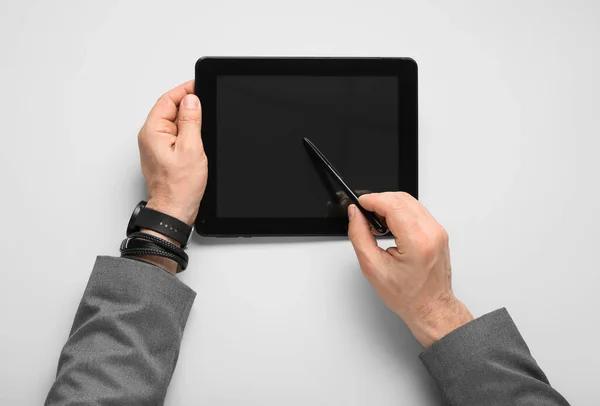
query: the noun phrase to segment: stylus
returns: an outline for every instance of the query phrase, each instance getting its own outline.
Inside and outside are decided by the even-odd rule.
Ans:
[[[331,163],[308,138],[304,137],[303,141],[306,146],[308,146],[308,151],[318,158],[319,161],[323,164],[326,169],[337,181],[344,190],[345,193],[361,212],[370,223],[373,228],[379,233],[383,235],[389,231],[387,227],[382,222],[375,213],[368,211],[361,206],[358,200],[358,197],[352,188],[344,181],[339,173]]]

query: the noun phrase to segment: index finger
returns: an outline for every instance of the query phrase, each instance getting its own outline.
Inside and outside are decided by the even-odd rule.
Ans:
[[[176,120],[179,105],[185,96],[188,94],[194,93],[194,80],[190,80],[174,88],[160,97],[148,115],[148,122],[155,123],[164,119],[173,122]]]

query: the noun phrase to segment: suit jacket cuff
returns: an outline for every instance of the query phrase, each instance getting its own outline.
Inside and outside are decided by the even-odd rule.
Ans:
[[[197,293],[182,282],[178,278],[155,265],[141,261],[125,258],[120,258],[105,256],[98,256],[87,286],[84,297],[102,297],[105,292],[112,292],[113,299],[123,303],[160,304],[161,310],[170,316],[177,323],[179,331],[183,331],[191,308]]]
[[[491,388],[484,388],[492,382],[508,392],[515,391],[525,383],[534,378],[543,382],[548,381],[533,359],[526,344],[506,309],[502,308],[472,321],[448,334],[420,355],[421,360],[447,399],[455,404],[477,404],[476,400],[484,391],[491,395]]]

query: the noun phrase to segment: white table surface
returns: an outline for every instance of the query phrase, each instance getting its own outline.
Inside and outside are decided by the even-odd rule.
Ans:
[[[574,404],[587,406],[596,402],[600,353],[594,349],[599,330],[600,162],[600,3],[592,1],[368,1],[170,1],[39,1],[1,2],[0,13],[1,220],[0,347],[0,404],[41,405],[54,376],[57,361],[97,253],[115,255],[133,206],[145,195],[138,157],[136,135],[154,101],[163,92],[192,77],[195,60],[204,55],[331,56],[411,56],[419,63],[420,177],[421,200],[450,232],[455,292],[477,316],[506,305],[550,382]],[[180,278],[198,293],[185,333],[178,364],[167,395],[166,405],[439,405],[442,399],[418,359],[420,348],[401,321],[382,304],[361,275],[347,239],[282,239],[218,240],[195,237],[190,250],[191,266]]]

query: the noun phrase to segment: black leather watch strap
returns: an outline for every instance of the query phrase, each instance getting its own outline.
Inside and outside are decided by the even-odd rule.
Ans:
[[[134,231],[138,231],[143,228],[152,230],[162,234],[175,240],[183,246],[187,244],[192,228],[183,222],[173,217],[157,211],[144,207],[140,211],[134,221]]]

